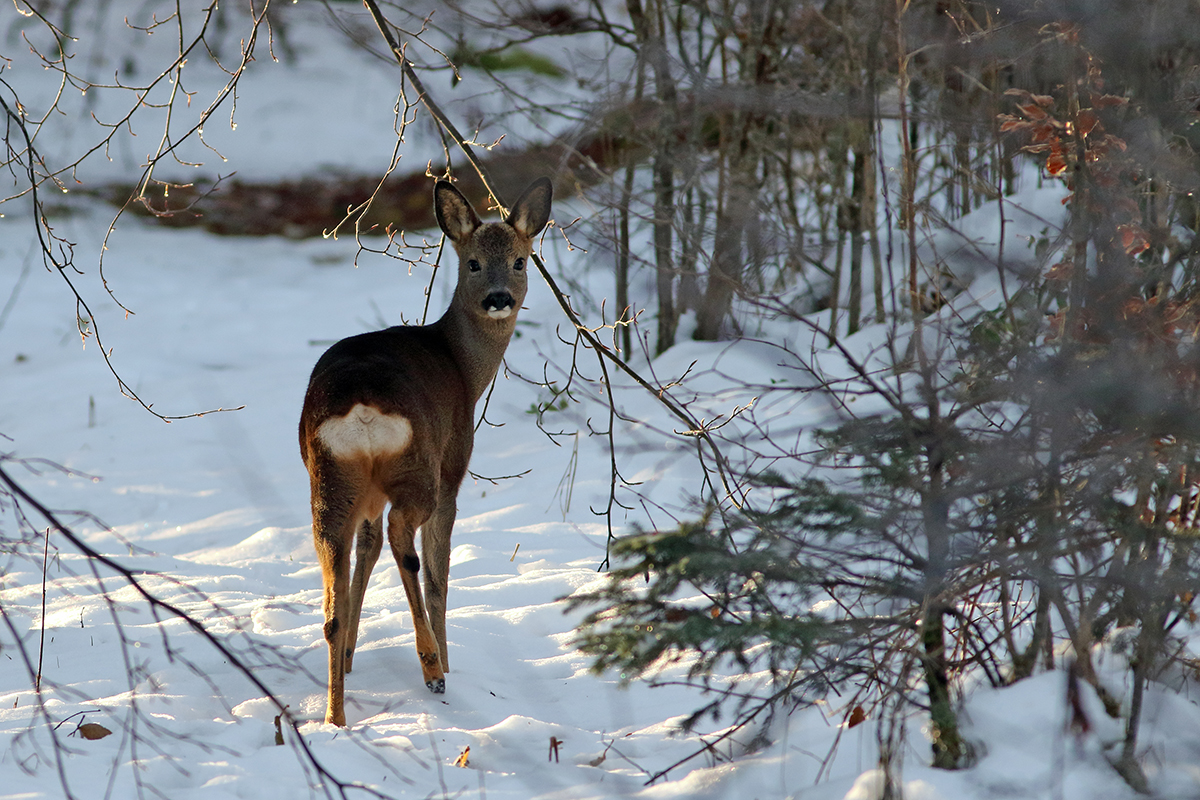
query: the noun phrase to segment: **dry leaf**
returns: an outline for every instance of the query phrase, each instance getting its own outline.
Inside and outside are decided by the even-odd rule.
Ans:
[[[865,721],[866,715],[864,710],[861,705],[856,705],[850,713],[848,720],[848,727],[851,728],[855,727]]]
[[[1067,161],[1061,154],[1056,154],[1051,156],[1047,159],[1046,166],[1046,170],[1050,175],[1055,176],[1065,172],[1067,168]]]
[[[1093,98],[1092,105],[1096,108],[1103,108],[1128,104],[1128,98],[1119,96],[1110,95],[1106,94]]]
[[[468,767],[469,763],[469,759],[470,747],[468,746],[465,748],[454,762],[454,766],[462,768]]]
[[[1017,105],[1017,108],[1031,120],[1039,120],[1044,119],[1049,115],[1039,105],[1033,104]]]
[[[1086,137],[1094,130],[1099,123],[1097,115],[1091,110],[1084,109],[1079,112],[1077,122],[1077,126],[1081,136]]]
[[[691,616],[691,612],[689,610],[678,608],[672,608],[668,607],[665,612],[664,617],[666,621],[672,623],[685,621],[687,619]]]
[[[112,731],[101,725],[96,723],[86,723],[79,726],[77,730],[84,739],[91,740],[97,740],[111,735]]]

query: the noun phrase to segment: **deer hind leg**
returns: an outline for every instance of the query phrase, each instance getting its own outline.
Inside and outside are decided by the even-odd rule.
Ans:
[[[445,682],[438,644],[430,625],[418,579],[420,561],[415,548],[416,529],[425,519],[418,519],[414,509],[404,509],[393,502],[388,521],[388,534],[389,542],[398,565],[413,621],[417,651],[425,684],[435,695],[445,691]]]
[[[318,491],[314,491],[313,499],[314,513],[313,533],[316,552],[322,575],[323,589],[324,635],[328,648],[328,686],[326,722],[345,727],[344,695],[346,639],[350,610],[349,581],[350,552],[356,522],[352,502],[325,502]]]
[[[383,536],[382,525],[382,515],[370,519],[364,520],[359,528],[357,536],[355,566],[350,591],[350,602],[349,617],[345,645],[345,673],[351,673],[363,603],[370,576],[381,552]]]
[[[446,622],[447,596],[451,549],[451,535],[456,516],[456,498],[453,494],[444,499],[434,513],[422,528],[422,548],[425,564],[424,587],[432,630],[437,642],[443,671],[449,671],[447,649]]]

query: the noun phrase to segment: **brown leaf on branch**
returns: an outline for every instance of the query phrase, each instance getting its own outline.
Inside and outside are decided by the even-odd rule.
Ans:
[[[1085,109],[1080,111],[1076,122],[1077,128],[1081,136],[1086,137],[1094,130],[1099,123],[1099,119],[1095,112],[1089,109]]]
[[[1122,306],[1122,314],[1123,318],[1127,319],[1141,315],[1146,305],[1146,301],[1138,297],[1126,298]]]
[[[1031,120],[1041,120],[1048,117],[1047,113],[1041,106],[1034,104],[1023,104],[1016,107]]]
[[[688,619],[692,613],[690,610],[673,607],[669,607],[665,610],[664,617],[666,621],[671,623],[682,622]]]
[[[1033,126],[1031,140],[1036,143],[1041,142],[1047,142],[1060,147],[1057,127],[1061,125],[1055,118],[1049,117],[1046,121]]]
[[[91,740],[96,740],[104,738],[111,735],[112,731],[101,725],[96,723],[86,723],[79,726],[77,730],[84,739]]]
[[[1117,226],[1117,230],[1121,237],[1121,245],[1125,252],[1130,255],[1137,255],[1149,248],[1144,232],[1140,226],[1132,224],[1124,224]]]
[[[1105,147],[1115,149],[1121,152],[1125,152],[1127,148],[1127,144],[1124,139],[1114,136],[1110,134],[1106,134],[1101,141]]]
[[[1032,123],[1020,119],[1014,116],[1005,114],[1002,114],[997,116],[1001,121],[1000,132],[1006,132],[1014,130],[1022,130],[1032,127]]]

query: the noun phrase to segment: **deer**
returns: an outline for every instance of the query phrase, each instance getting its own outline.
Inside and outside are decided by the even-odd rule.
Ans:
[[[383,545],[383,512],[387,505],[387,539],[400,573],[414,627],[417,654],[426,687],[435,694],[444,694],[448,659],[445,623],[452,533],[457,511],[457,497],[474,447],[474,406],[497,375],[528,288],[526,264],[533,252],[534,240],[549,221],[553,186],[542,177],[528,187],[503,221],[484,223],[461,192],[447,180],[438,180],[433,189],[434,216],[458,255],[458,280],[448,310],[433,324],[396,326],[341,339],[319,357],[309,380],[299,423],[300,452],[310,477],[313,539],[323,582],[323,634],[329,651],[326,722],[345,728],[344,695],[345,675],[351,672],[366,587]],[[424,593],[417,580],[424,560]],[[421,531],[421,556],[416,551],[417,529]],[[353,579],[350,574],[352,543],[355,552]]]

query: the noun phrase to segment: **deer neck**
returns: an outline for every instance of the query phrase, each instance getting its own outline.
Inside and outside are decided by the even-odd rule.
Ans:
[[[441,329],[448,343],[460,370],[468,385],[473,405],[480,398],[497,373],[516,323],[516,312],[504,319],[496,320],[471,314],[466,311],[462,302],[457,296],[440,320],[434,325]]]

